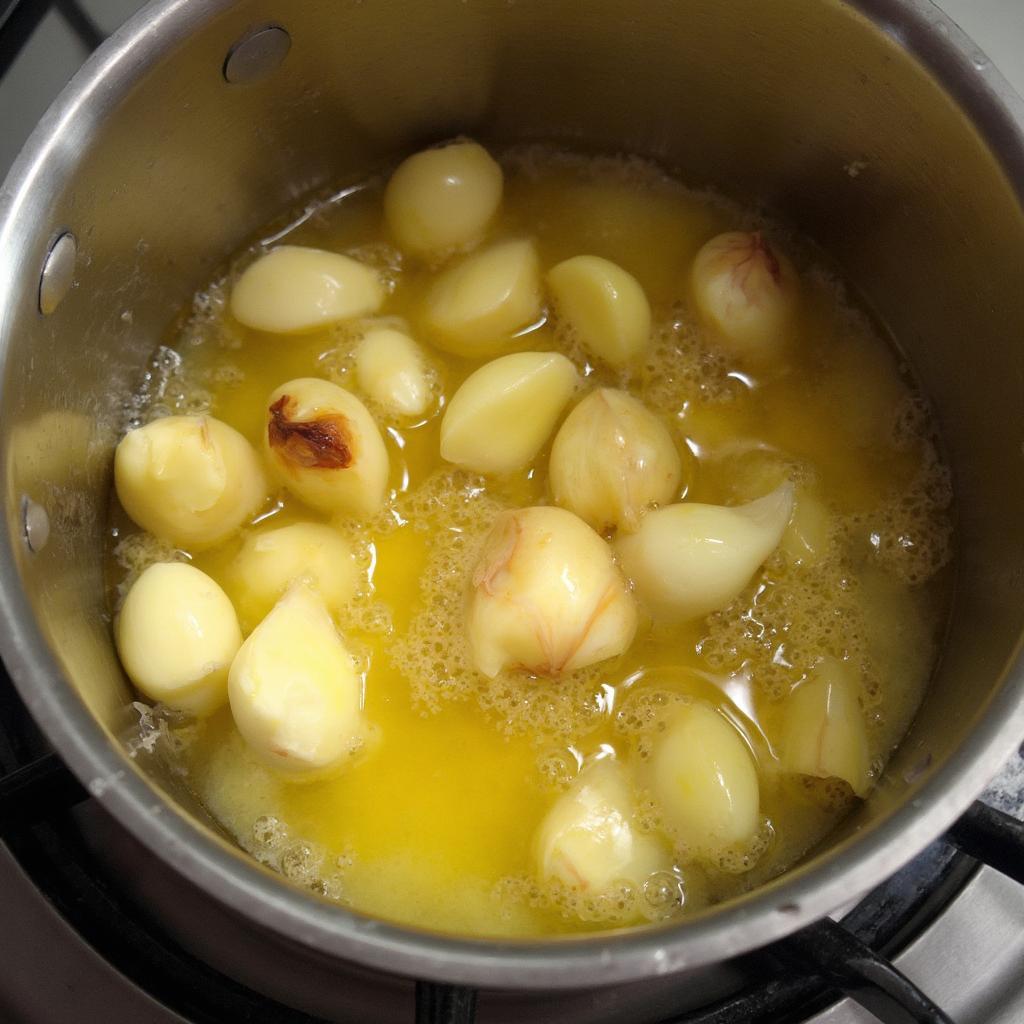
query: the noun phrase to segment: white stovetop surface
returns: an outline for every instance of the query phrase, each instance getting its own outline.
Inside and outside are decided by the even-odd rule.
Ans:
[[[3,916],[10,927],[0,927],[0,1020],[10,1024],[101,1024],[172,1024],[181,1018],[167,1014],[141,993],[125,992],[112,1001],[107,972],[95,952],[68,938],[68,927],[30,886],[16,883],[18,872],[0,845],[0,870],[5,876]],[[1024,889],[990,869],[982,869],[950,909],[896,960],[900,967],[960,1024],[1021,1024],[1024,1020]],[[51,10],[11,69],[0,90],[0,176],[4,173],[35,123],[86,53],[56,12]],[[939,4],[986,53],[1021,96],[1024,92],[1024,0],[938,0]],[[138,0],[82,0],[81,5],[107,33],[142,5]],[[876,1018],[845,1000],[817,1016],[811,1024],[874,1024]],[[998,805],[1001,794],[997,783],[989,796]],[[48,1008],[38,1009],[40,996]],[[30,918],[34,927],[23,927]]]

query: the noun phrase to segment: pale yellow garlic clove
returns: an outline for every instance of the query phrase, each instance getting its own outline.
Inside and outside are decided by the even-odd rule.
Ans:
[[[703,246],[696,256],[691,275],[692,289],[700,317],[713,331],[720,345],[731,354],[754,365],[770,363],[784,351],[790,340],[799,287],[797,275],[787,258],[759,232],[727,232],[713,238]]]
[[[517,332],[540,319],[542,312],[538,257],[534,244],[526,239],[500,242],[466,258],[440,275],[429,290],[422,311],[422,321],[433,342],[446,351],[467,356],[479,356],[495,353]]]
[[[381,327],[372,329],[365,334],[356,347],[355,358],[356,379],[362,391],[381,407],[392,413],[403,416],[419,416],[429,407],[432,395],[422,351],[415,341],[406,334],[393,328]]]
[[[848,664],[827,656],[815,666],[806,680],[800,683],[787,699],[781,745],[781,762],[788,771],[821,778],[838,778],[846,781],[858,796],[865,797],[870,789],[870,756],[864,717],[858,701],[852,669]]]
[[[828,552],[831,538],[831,517],[825,504],[806,489],[802,488],[797,490],[793,513],[780,545],[781,550],[792,563],[803,566],[811,566],[820,562]]]
[[[542,822],[535,841],[535,854],[538,874],[542,881],[556,880],[581,892],[602,893],[624,883],[637,888],[654,872],[671,870],[671,859],[663,845],[653,837],[638,831],[633,824],[633,797],[623,768],[614,761],[602,760],[586,768],[568,791],[561,795]]]
[[[155,563],[143,571],[132,585],[120,611],[115,628],[118,653],[128,677],[147,698],[199,716],[208,715],[226,703],[228,670],[243,641],[233,605],[220,587],[207,575],[187,563]]]
[[[288,774],[321,774],[343,763],[357,747],[362,737],[361,686],[354,661],[342,642],[321,597],[303,583],[292,587],[246,640],[231,665],[228,686],[232,714],[242,738],[265,761]]]
[[[263,504],[269,488],[257,453],[243,436],[221,421],[205,416],[172,416],[158,419],[127,433],[116,448],[114,466],[116,492],[128,516],[147,531],[179,547],[194,551],[215,545],[236,531]]]
[[[462,140],[419,152],[403,161],[391,176],[384,195],[384,207],[387,223],[399,247],[409,253],[421,256],[432,256],[470,247],[481,239],[497,212],[502,199],[503,177],[501,169],[482,146],[470,141]]]
[[[668,720],[666,731],[657,737],[651,756],[652,787],[668,826],[692,853],[713,859],[727,848],[749,842],[760,826],[759,785],[755,762],[749,749],[737,729],[721,714],[706,704],[696,702],[684,705]]]
[[[353,394],[330,382],[315,378],[299,378],[282,385],[269,396],[267,425],[264,435],[264,447],[269,462],[281,484],[307,504],[324,512],[363,516],[373,515],[384,503],[389,467],[388,456],[380,431],[368,410]]]
[[[566,419],[555,437],[550,457],[550,481],[555,502],[578,515],[601,533],[612,527],[629,533],[637,529],[642,515],[652,506],[669,502],[677,497],[682,474],[681,458],[666,427],[643,404],[623,391],[601,388],[584,398]]]
[[[249,632],[262,620],[290,586],[297,581],[304,582],[319,593],[330,613],[339,614],[355,593],[357,578],[356,566],[350,544],[331,527],[313,523],[296,523],[291,525],[251,534],[227,570],[226,583],[232,594],[244,629]]]
[[[643,288],[633,276],[616,264],[596,256],[581,255],[556,264],[546,275],[546,282],[561,321],[568,325],[588,352],[614,367],[621,367],[637,359],[647,348],[651,326],[651,310]]]
[[[508,473],[527,466],[547,440],[560,414],[577,386],[578,376],[572,363],[559,353],[521,352],[494,359],[471,374],[452,397],[441,423],[440,450],[443,458],[458,465],[483,473]]]
[[[558,676],[623,653],[631,643],[638,623],[634,603],[604,541],[579,518],[561,508],[533,507],[500,514],[480,552],[471,582],[467,627],[474,666],[491,678],[504,669],[522,669],[534,674]]]
[[[690,503],[673,504],[646,514],[635,533],[617,539],[615,548],[624,571],[633,584],[636,594],[655,619],[676,623],[696,619],[727,606],[747,585],[761,565],[777,547],[792,513],[793,487],[788,482],[766,496],[744,505],[732,507]]]
[[[372,314],[379,309],[385,299],[385,290],[375,270],[345,255],[307,247],[285,245],[277,247],[258,259],[245,270],[233,288],[230,301],[231,313],[240,323],[260,331],[289,334],[307,332],[327,327],[344,319]]]

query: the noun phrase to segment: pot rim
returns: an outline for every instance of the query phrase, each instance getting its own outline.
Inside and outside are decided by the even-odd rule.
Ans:
[[[207,829],[198,827],[130,763],[122,749],[95,719],[62,672],[41,633],[19,579],[12,527],[0,533],[0,654],[24,702],[47,737],[96,800],[131,833],[193,883],[241,915],[304,946],[391,973],[464,984],[511,988],[569,988],[608,984],[674,972],[723,960],[766,944],[834,911],[900,868],[960,816],[1024,736],[1024,661],[1021,642],[1004,670],[1004,682],[970,736],[913,798],[894,810],[866,835],[845,840],[816,865],[793,869],[749,895],[674,925],[574,938],[520,941],[455,938],[387,923],[323,902],[290,886]],[[153,0],[120,28],[83,65],[40,121],[0,188],[0,252],[19,253],[18,236],[31,233],[28,199],[37,189],[57,191],[67,156],[60,153],[61,136],[75,118],[98,119],[133,87],[140,73],[199,27],[230,9],[233,0]],[[1024,200],[1024,102],[967,36],[928,0],[847,0],[850,5],[923,63],[972,119],[1020,197]],[[11,310],[17,289],[18,257],[0,262],[0,372],[6,365]]]

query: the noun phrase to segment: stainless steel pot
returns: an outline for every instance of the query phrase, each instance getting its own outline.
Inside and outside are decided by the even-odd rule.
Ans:
[[[364,3],[360,0],[157,0],[108,41],[73,80],[33,134],[0,193],[0,422],[7,529],[0,534],[0,648],[22,696],[54,745],[102,805],[159,857],[242,916],[322,954],[417,976],[507,987],[598,985],[692,968],[759,946],[833,910],[891,873],[952,822],[1024,735],[1024,675],[1019,660],[1024,613],[1024,307],[1024,106],[967,38],[925,0],[645,0],[452,0]],[[900,342],[939,411],[955,476],[960,512],[958,592],[945,655],[920,713],[878,790],[827,845],[795,870],[756,892],[674,926],[559,942],[474,942],[401,928],[342,910],[292,888],[242,855],[172,777],[143,773],[123,750],[130,695],[113,653],[100,558],[114,444],[124,404],[174,309],[254,230],[311,189],[382,164],[421,142],[461,131],[494,141],[545,139],[648,155],[676,168],[691,184],[714,184],[746,202],[761,202],[821,243]]]

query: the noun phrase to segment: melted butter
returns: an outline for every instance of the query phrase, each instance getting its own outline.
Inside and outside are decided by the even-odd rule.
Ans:
[[[627,387],[670,424],[679,445],[695,452],[687,498],[728,504],[762,494],[787,472],[830,509],[834,534],[823,566],[803,571],[775,555],[735,605],[705,621],[669,631],[643,626],[627,654],[564,681],[501,678],[490,684],[468,669],[461,629],[461,582],[496,508],[545,502],[547,452],[514,478],[484,482],[446,469],[438,456],[438,427],[444,402],[479,363],[430,352],[439,400],[419,424],[381,421],[391,462],[392,503],[376,524],[336,523],[356,544],[365,573],[364,594],[337,624],[365,670],[365,710],[373,735],[358,759],[334,778],[304,783],[281,780],[249,753],[225,711],[199,726],[195,740],[173,755],[212,814],[258,855],[260,823],[273,818],[326,865],[301,878],[314,883],[341,858],[339,898],[361,912],[432,929],[472,934],[547,935],[642,920],[645,914],[568,902],[533,882],[533,836],[541,820],[579,764],[603,755],[641,765],[653,726],[644,709],[677,698],[705,700],[723,709],[745,738],[758,764],[764,825],[756,852],[724,865],[678,860],[687,911],[730,896],[782,871],[828,834],[852,802],[843,785],[783,775],[775,757],[784,697],[817,655],[828,651],[865,667],[862,693],[873,756],[880,767],[908,725],[927,681],[945,606],[949,532],[941,475],[920,403],[887,346],[795,239],[786,240],[804,274],[799,342],[785,362],[759,380],[720,362],[688,317],[686,279],[696,249],[717,231],[755,225],[751,218],[714,197],[693,193],[641,162],[585,159],[530,149],[508,158],[505,207],[493,236],[535,236],[544,266],[583,252],[618,261],[640,279],[655,309],[655,341],[644,369],[626,377],[586,364],[571,338],[542,321],[515,341],[520,348],[561,349],[574,357],[590,383]],[[260,444],[267,395],[287,378],[321,375],[353,387],[348,371],[353,331],[343,327],[295,338],[246,331],[223,311],[227,284],[211,288],[176,325],[167,345],[181,356],[156,390],[140,398],[139,413],[209,411]],[[383,315],[405,317],[425,344],[415,312],[434,271],[410,265],[397,274],[382,232],[378,181],[319,206],[296,227],[271,226],[267,238],[362,254],[396,279]],[[115,501],[110,520],[120,539],[109,560],[111,600],[143,563],[169,553],[137,536]],[[250,527],[256,531],[320,517],[281,492]],[[192,560],[221,582],[241,540],[236,538]],[[657,829],[657,810],[640,817]]]

